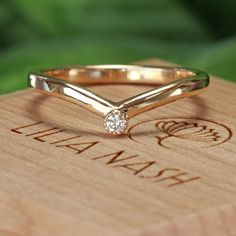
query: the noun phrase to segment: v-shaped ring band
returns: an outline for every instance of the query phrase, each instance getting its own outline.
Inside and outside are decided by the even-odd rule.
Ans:
[[[29,72],[28,81],[29,86],[62,98],[74,103],[100,116],[105,118],[104,123],[105,129],[112,134],[119,134],[124,133],[127,126],[128,120],[134,116],[157,107],[185,97],[192,96],[203,92],[209,83],[209,77],[207,73],[198,70],[178,67],[160,67],[146,66],[124,65],[90,65],[86,66],[76,66],[42,70],[35,72]],[[144,84],[155,85],[159,87],[123,100],[118,102],[114,102],[91,91],[83,86],[94,84]]]

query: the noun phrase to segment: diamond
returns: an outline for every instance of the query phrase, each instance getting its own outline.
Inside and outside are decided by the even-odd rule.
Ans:
[[[113,110],[107,114],[104,120],[104,126],[107,132],[115,135],[124,133],[128,123],[127,116],[126,112],[118,110]]]

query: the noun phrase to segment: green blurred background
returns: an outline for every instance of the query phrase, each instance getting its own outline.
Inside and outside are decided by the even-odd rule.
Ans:
[[[150,57],[159,57],[186,66],[195,67],[204,70],[228,80],[236,81],[236,0],[216,1],[204,0],[71,0],[1,0],[0,5],[0,71],[1,75],[0,94],[26,87],[26,74],[30,69],[72,64],[82,64],[125,63]]]

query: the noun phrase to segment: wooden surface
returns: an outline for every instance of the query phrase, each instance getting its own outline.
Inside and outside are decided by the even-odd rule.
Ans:
[[[123,235],[166,236],[236,236],[236,141],[234,133],[236,128],[235,92],[236,88],[235,84],[212,78],[209,90],[204,94],[197,97],[177,101],[136,117],[130,123],[129,136],[119,137],[108,136],[103,129],[103,120],[79,107],[59,99],[42,95],[29,89],[0,97],[0,234],[0,235],[15,236],[43,236],[60,235],[71,236],[78,235],[89,236],[100,235],[119,236]],[[129,86],[125,85],[97,87],[91,88],[113,99],[120,99],[145,90],[150,87]],[[156,60],[148,60],[144,64],[163,64],[164,62]]]

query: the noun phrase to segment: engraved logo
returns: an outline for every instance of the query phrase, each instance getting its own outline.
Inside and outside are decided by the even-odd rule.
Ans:
[[[204,148],[219,145],[229,140],[232,135],[232,131],[226,126],[215,121],[198,118],[174,118],[172,119],[166,118],[160,119],[149,120],[133,125],[128,131],[128,137],[132,140],[138,143],[142,143],[146,145],[158,145],[165,148],[178,149],[193,149]]]
[[[176,166],[163,166],[151,157],[149,158],[144,158],[139,154],[133,153],[133,150],[120,149],[110,151],[110,145],[107,149],[103,147],[109,145],[103,145],[105,140],[91,139],[71,130],[52,126],[44,122],[36,122],[25,125],[16,127],[10,130],[16,134],[26,136],[24,137],[40,143],[50,145],[63,151],[69,151],[74,157],[78,156],[102,163],[106,165],[120,170],[136,176],[159,184],[168,187],[172,187],[194,182],[199,180],[202,178],[195,173],[190,172]],[[100,147],[103,146],[102,150]]]

